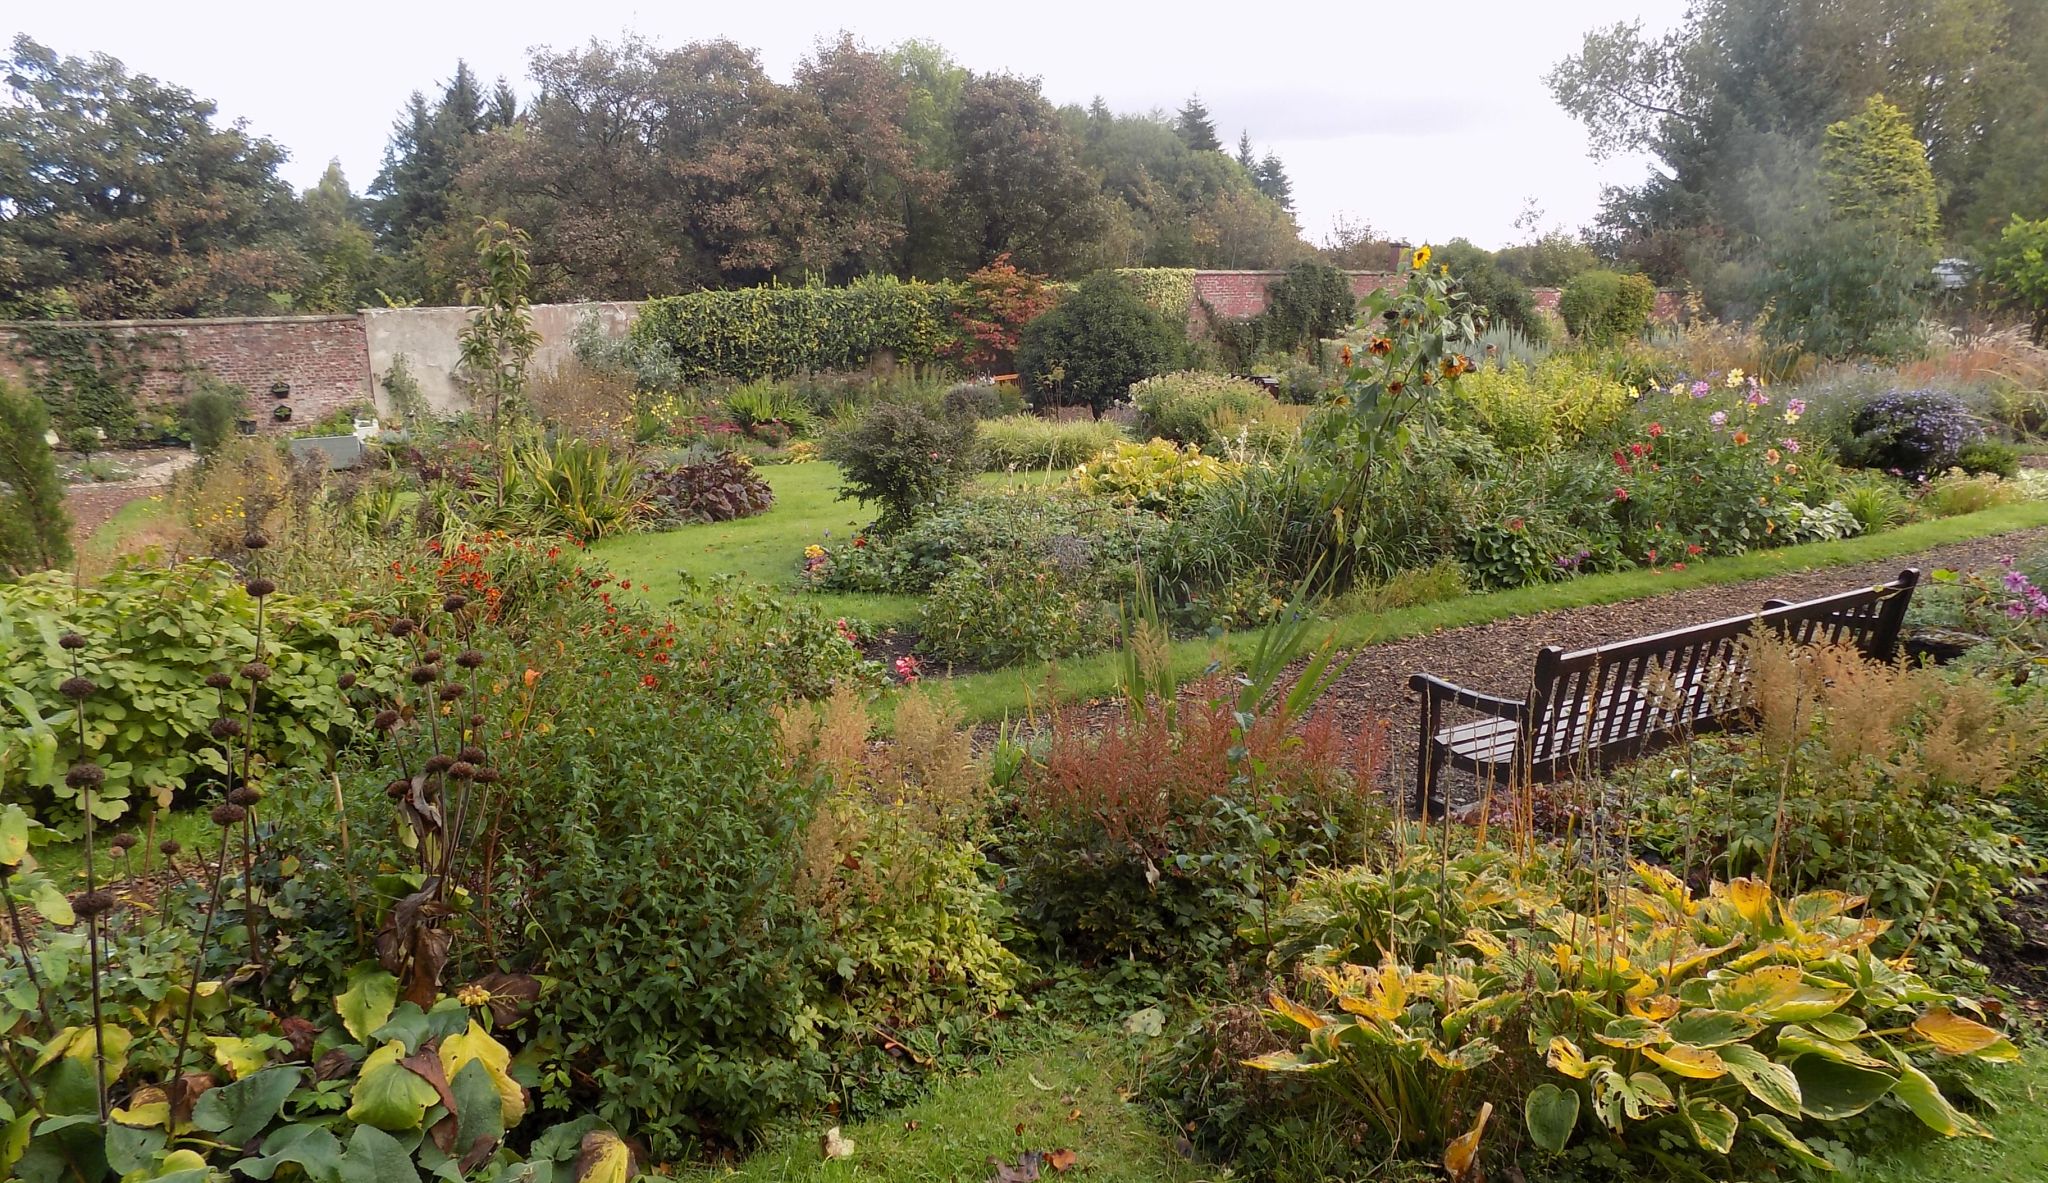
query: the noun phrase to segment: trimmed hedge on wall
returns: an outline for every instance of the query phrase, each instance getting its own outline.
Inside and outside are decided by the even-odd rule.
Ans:
[[[902,281],[883,277],[860,280],[846,287],[770,287],[704,291],[648,301],[630,330],[637,345],[663,350],[674,360],[684,381],[748,380],[809,372],[857,370],[885,351],[904,364],[921,365],[934,361],[954,335],[946,314],[954,285]]]
[[[1196,269],[1182,268],[1123,268],[1114,273],[1133,288],[1147,305],[1176,325],[1184,324],[1189,316],[1194,302]]]

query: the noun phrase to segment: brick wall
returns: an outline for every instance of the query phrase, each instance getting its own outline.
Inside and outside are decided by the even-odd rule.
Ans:
[[[143,378],[138,409],[178,403],[191,392],[193,377],[202,370],[248,390],[251,399],[246,417],[256,421],[259,432],[281,432],[325,417],[337,409],[372,400],[365,329],[359,315],[260,317],[98,322],[95,327],[143,342],[149,367]],[[13,347],[21,329],[0,321],[0,371],[17,377],[23,365]],[[274,406],[290,406],[291,419],[281,422],[274,419]],[[272,396],[272,386],[281,381],[290,388],[283,398]]]

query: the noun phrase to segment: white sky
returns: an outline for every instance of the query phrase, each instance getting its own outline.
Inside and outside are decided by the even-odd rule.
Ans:
[[[1391,236],[1431,242],[1462,235],[1492,247],[1510,242],[1524,197],[1534,197],[1549,222],[1575,228],[1592,218],[1602,182],[1630,182],[1644,175],[1642,158],[1589,161],[1581,128],[1556,108],[1541,78],[1592,27],[1638,18],[1657,31],[1679,20],[1684,0],[1385,0],[1372,4],[1278,0],[1175,4],[904,2],[859,5],[801,0],[665,4],[588,0],[311,4],[20,0],[0,22],[9,39],[23,31],[63,54],[111,53],[133,69],[187,87],[289,149],[288,179],[307,187],[335,156],[358,192],[373,178],[391,121],[409,93],[447,77],[462,56],[488,81],[503,73],[526,95],[525,50],[536,45],[565,46],[632,30],[665,45],[722,36],[759,50],[770,73],[782,80],[819,37],[845,28],[875,48],[915,36],[935,40],[971,69],[1039,76],[1056,105],[1103,96],[1117,111],[1172,110],[1199,91],[1227,145],[1248,128],[1258,149],[1276,149],[1292,177],[1300,223],[1318,241],[1340,211]]]

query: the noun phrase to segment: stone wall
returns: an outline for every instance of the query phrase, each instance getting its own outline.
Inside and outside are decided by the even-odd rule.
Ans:
[[[348,315],[94,322],[91,327],[139,343],[146,368],[141,378],[138,410],[179,404],[192,390],[196,376],[203,371],[246,389],[251,397],[246,417],[255,420],[259,431],[280,432],[323,418],[339,409],[370,400],[370,378],[362,319]],[[17,356],[22,339],[34,326],[0,322],[0,373],[20,379],[24,367],[35,364]],[[273,408],[281,404],[292,409],[289,421],[276,421]],[[272,387],[282,382],[288,390],[282,397],[273,396]]]
[[[429,408],[444,414],[469,408],[469,401],[454,377],[460,360],[459,337],[476,310],[462,307],[417,307],[366,310],[362,313],[368,369],[374,376],[378,406],[387,413],[392,409],[383,382],[398,357],[402,355]],[[577,327],[586,316],[594,316],[601,331],[612,338],[625,335],[640,306],[640,302],[595,302],[531,306],[532,324],[541,341],[533,360],[533,371],[546,374],[573,358],[573,340]]]

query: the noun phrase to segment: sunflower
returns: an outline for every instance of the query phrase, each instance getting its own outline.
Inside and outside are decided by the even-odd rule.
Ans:
[[[1412,267],[1418,271],[1426,270],[1432,256],[1431,247],[1424,245],[1419,247],[1413,252]]]
[[[1368,346],[1368,352],[1376,356],[1385,356],[1391,352],[1393,344],[1390,338],[1375,335],[1371,340]]]

